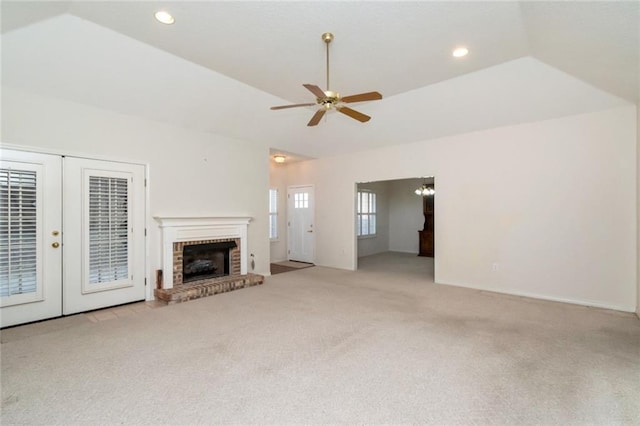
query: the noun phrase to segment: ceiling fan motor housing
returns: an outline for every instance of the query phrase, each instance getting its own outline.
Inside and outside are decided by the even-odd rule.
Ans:
[[[317,100],[318,104],[323,105],[326,109],[330,109],[334,107],[340,102],[341,98],[339,93],[337,92],[329,91],[325,91],[325,97],[323,98],[317,98]]]

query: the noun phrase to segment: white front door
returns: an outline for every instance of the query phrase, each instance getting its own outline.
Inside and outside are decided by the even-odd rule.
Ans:
[[[64,165],[64,227],[65,231],[64,262],[63,311],[66,315],[145,299],[144,259],[145,255],[144,166],[139,165],[66,157]]]
[[[315,261],[314,256],[315,240],[314,219],[314,190],[313,186],[297,186],[288,188],[288,259],[291,260],[312,263]]]
[[[7,150],[2,150],[0,168],[0,327],[4,327],[54,317],[61,315],[62,281],[62,212],[61,208],[62,202],[61,182],[62,158],[58,156]]]

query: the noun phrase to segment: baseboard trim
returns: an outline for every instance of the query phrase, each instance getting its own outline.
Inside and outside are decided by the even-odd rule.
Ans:
[[[396,250],[391,250],[391,249],[386,252],[388,252],[398,253],[413,254],[417,256],[418,255],[418,251],[414,251]],[[386,253],[385,252],[381,252],[384,253]]]
[[[498,289],[487,287],[480,287],[457,283],[438,282],[435,284],[439,284],[466,288],[495,293],[529,298],[576,305],[618,311],[628,313],[635,313],[635,307],[604,303],[598,301],[567,298],[546,295],[542,294],[516,291],[510,291],[502,289]]]

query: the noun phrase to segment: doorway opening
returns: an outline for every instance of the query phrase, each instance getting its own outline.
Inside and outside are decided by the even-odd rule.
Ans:
[[[356,183],[356,204],[355,208],[357,269],[380,272],[391,272],[395,270],[414,274],[422,279],[434,280],[436,247],[435,240],[435,222],[436,193],[435,180],[433,176],[360,183]],[[424,186],[429,191],[417,193]]]

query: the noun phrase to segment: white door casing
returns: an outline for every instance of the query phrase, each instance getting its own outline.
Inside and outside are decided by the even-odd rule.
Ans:
[[[140,165],[66,157],[64,165],[64,226],[65,232],[63,290],[63,315],[71,314],[145,299],[145,249],[144,166]]]
[[[314,186],[293,186],[288,188],[288,195],[287,199],[288,203],[288,259],[291,260],[312,263],[315,261],[315,243],[314,212],[315,208],[314,201]]]
[[[2,292],[0,299],[0,327],[4,327],[54,317],[61,315],[62,251],[62,216],[61,211],[62,203],[61,180],[62,160],[59,156],[8,150],[1,151],[0,182],[0,285]]]

